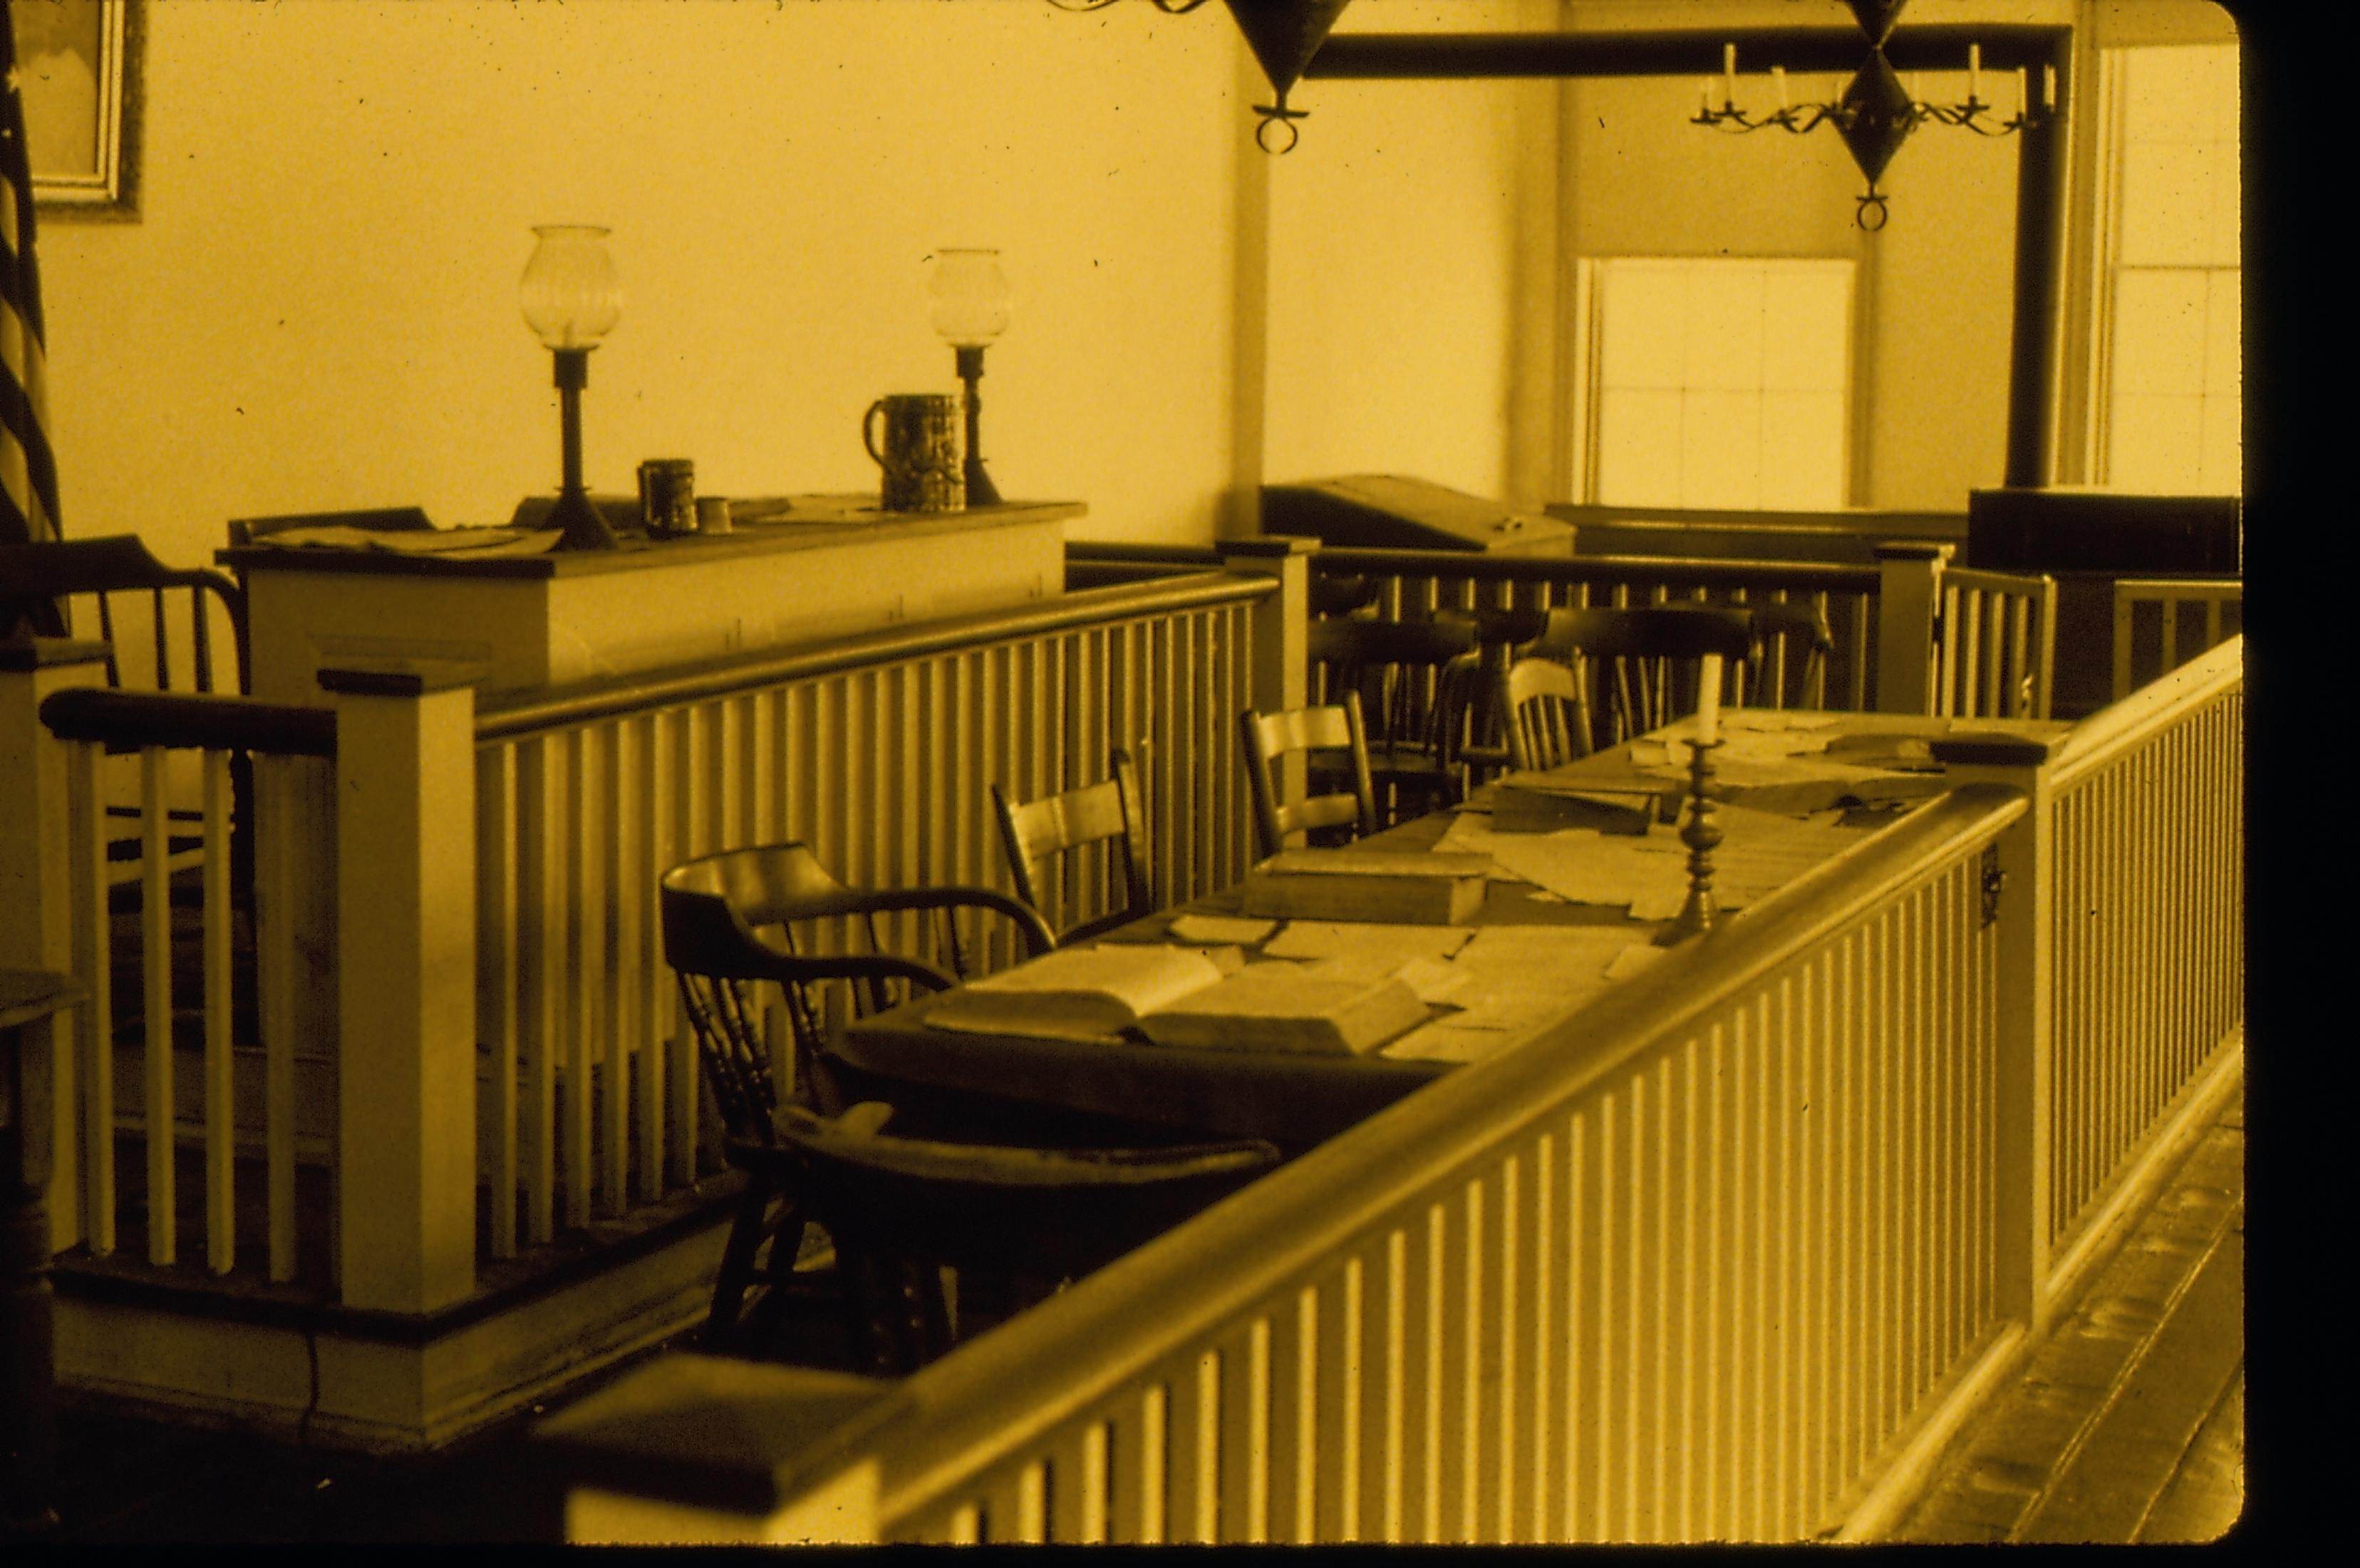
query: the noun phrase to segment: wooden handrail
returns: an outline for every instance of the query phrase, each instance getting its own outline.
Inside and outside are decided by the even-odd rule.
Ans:
[[[2242,636],[2230,639],[2057,735],[2033,736],[1967,729],[1929,742],[1934,758],[1948,765],[1988,767],[2050,767],[2050,786],[2060,789],[2080,775],[2103,766],[2128,746],[2142,743],[2166,725],[2175,714],[2210,703],[2243,680]]]
[[[1761,904],[1514,1047],[1441,1078],[1000,1329],[911,1377],[880,1420],[858,1423],[793,1468],[819,1475],[871,1451],[888,1463],[881,1518],[902,1518],[989,1454],[1018,1451],[1196,1335],[1207,1334],[1299,1273],[1306,1260],[1334,1255],[1409,1193],[1437,1184],[1651,1049],[1661,1049],[1735,992],[1995,837],[2027,810],[2022,791],[1987,784],[1962,787],[1799,878]]]
[[[2052,788],[2062,789],[2082,775],[2102,767],[2124,750],[2147,741],[2177,713],[2206,705],[2244,679],[2243,634],[2152,681],[2078,724],[2056,742],[2050,755]]]
[[[335,713],[330,708],[279,704],[226,695],[191,695],[85,688],[55,692],[42,702],[38,717],[58,739],[104,744],[111,751],[131,751],[151,746],[245,751],[262,755],[333,757],[336,754]]]
[[[1276,580],[1205,572],[1170,580],[1083,590],[1011,608],[865,634],[810,648],[767,649],[653,671],[575,683],[563,688],[484,694],[477,706],[477,744],[508,740],[656,707],[700,701],[873,665],[887,664],[987,642],[1033,637],[1145,615],[1257,601],[1277,591]]]
[[[1486,582],[1527,583],[1655,583],[1669,578],[1707,587],[1785,589],[1788,592],[1874,593],[1881,583],[1876,567],[1844,563],[1703,560],[1680,557],[1579,556],[1562,558],[1516,557],[1445,551],[1323,547],[1311,557],[1316,572],[1428,577],[1441,576]]]

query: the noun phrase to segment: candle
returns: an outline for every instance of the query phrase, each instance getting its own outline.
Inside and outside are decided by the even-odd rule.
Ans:
[[[1783,66],[1773,66],[1772,72],[1775,92],[1777,107],[1783,111],[1788,106],[1788,101],[1785,73]]]
[[[1969,100],[1972,103],[1978,96],[1980,75],[1980,44],[1971,44],[1969,54]]]
[[[2042,69],[2042,79],[2041,100],[2044,110],[2054,109],[2054,79],[2053,68],[2044,65]]]
[[[1697,744],[1710,746],[1718,742],[1718,720],[1722,671],[1722,657],[1717,654],[1703,655],[1700,661],[1696,736]]]
[[[1736,82],[1736,48],[1733,43],[1724,44],[1723,70],[1725,102],[1733,105]]]
[[[1700,85],[1700,114],[1709,115],[1712,113],[1711,93],[1711,84],[1709,79]]]

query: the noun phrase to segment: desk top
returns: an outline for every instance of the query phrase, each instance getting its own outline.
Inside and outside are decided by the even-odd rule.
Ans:
[[[654,540],[628,534],[616,550],[551,552],[559,530],[512,528],[366,529],[330,524],[290,529],[263,542],[217,550],[215,561],[242,572],[315,572],[435,577],[546,579],[677,566],[845,544],[883,536],[910,539],[1063,520],[1087,514],[1080,502],[1010,502],[940,514],[885,513],[869,493],[734,500],[732,532]]]
[[[1482,851],[1496,866],[1482,908],[1467,928],[1434,928],[1306,921],[1274,922],[1242,943],[1250,960],[1317,960],[1328,953],[1437,956],[1472,972],[1460,994],[1431,1006],[1429,1020],[1373,1051],[1355,1057],[1177,1049],[1138,1042],[973,1033],[930,1027],[926,1015],[940,998],[923,998],[849,1027],[837,1049],[852,1066],[893,1078],[1225,1134],[1263,1136],[1299,1149],[1341,1130],[1458,1065],[1491,1055],[1582,1007],[1666,951],[1656,945],[1687,887],[1686,848],[1666,823],[1637,836],[1575,830],[1552,833],[1491,833],[1484,791],[1465,805],[1400,825],[1369,841],[1372,847]],[[1726,770],[1753,769],[1765,800],[1797,800],[1794,781],[1824,772],[1836,796],[1854,790],[1873,802],[1813,806],[1793,812],[1745,806],[1743,787],[1717,811],[1716,890],[1727,919],[1941,791],[1940,768],[1906,744],[1965,732],[2040,734],[2065,729],[2061,723],[1958,721],[1911,715],[1754,713],[1724,713]],[[1686,721],[1562,770],[1590,782],[1656,784],[1685,776]],[[1104,941],[1237,940],[1218,923],[1237,913],[1242,889],[1233,888],[1125,927]]]

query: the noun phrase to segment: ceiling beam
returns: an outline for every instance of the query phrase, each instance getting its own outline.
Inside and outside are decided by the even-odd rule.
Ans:
[[[1735,43],[1743,72],[1767,71],[1774,64],[1794,73],[1824,72],[1848,75],[1862,64],[1871,46],[1858,28],[1689,29],[1642,32],[1426,34],[1337,34],[1328,36],[1304,70],[1304,79],[1605,78],[1640,76],[1714,76],[1721,72],[1724,45]],[[1986,26],[1926,25],[1896,29],[1884,49],[1896,71],[1965,71],[1969,46],[1980,46],[1985,69],[2012,70],[2052,63],[2070,27],[2016,24]]]

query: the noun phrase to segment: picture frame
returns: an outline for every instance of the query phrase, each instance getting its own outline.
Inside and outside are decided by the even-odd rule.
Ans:
[[[16,44],[17,83],[24,112],[33,190],[38,207],[53,217],[136,218],[141,58],[144,32],[144,0],[7,0]]]

